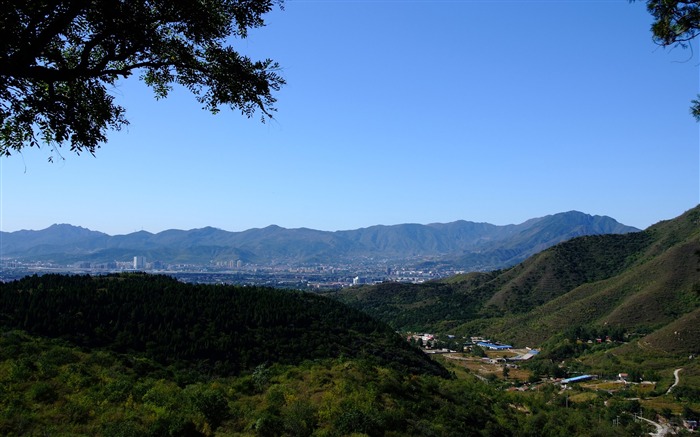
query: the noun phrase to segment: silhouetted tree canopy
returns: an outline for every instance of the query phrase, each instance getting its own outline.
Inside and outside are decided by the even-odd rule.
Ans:
[[[651,28],[654,41],[658,44],[665,46],[678,45],[682,47],[687,47],[688,43],[700,33],[700,0],[647,0],[647,8],[655,20]],[[697,99],[692,101],[691,114],[700,122],[700,94]]]
[[[176,83],[190,90],[205,109],[215,113],[225,105],[250,117],[260,110],[263,121],[271,116],[275,99],[272,95],[285,82],[278,74],[278,64],[269,59],[254,61],[236,51],[230,44],[231,40],[246,38],[249,29],[265,26],[262,16],[282,0],[153,0],[137,1],[115,0],[0,0],[0,155],[8,156],[28,146],[39,146],[43,143],[56,147],[68,145],[71,151],[94,153],[106,139],[107,130],[118,130],[128,124],[124,108],[116,104],[109,90],[119,80],[135,73],[152,88],[157,99],[165,97]]]

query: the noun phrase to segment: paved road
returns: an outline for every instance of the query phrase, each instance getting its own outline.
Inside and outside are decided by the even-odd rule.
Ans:
[[[656,432],[652,433],[648,433],[653,437],[664,437],[672,432],[672,428],[666,424],[661,424],[642,417],[638,417],[638,418],[647,422],[651,424],[656,427]]]
[[[679,374],[679,372],[683,369],[679,368],[677,369],[675,369],[674,372],[675,381],[669,388],[666,393],[666,394],[670,394],[673,388],[678,385],[679,381],[680,381]]]

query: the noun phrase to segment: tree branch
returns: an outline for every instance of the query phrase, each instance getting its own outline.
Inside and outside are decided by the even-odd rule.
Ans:
[[[47,24],[34,40],[27,44],[28,48],[25,53],[19,51],[18,59],[14,59],[10,62],[18,63],[21,65],[31,64],[34,59],[38,58],[48,45],[51,40],[57,36],[73,22],[88,3],[84,0],[68,0],[68,7],[64,10],[57,13]]]

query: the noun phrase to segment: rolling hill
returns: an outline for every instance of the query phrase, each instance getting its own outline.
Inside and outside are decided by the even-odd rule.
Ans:
[[[266,363],[297,364],[308,360],[344,357],[372,359],[384,365],[415,373],[425,373],[446,376],[445,370],[418,350],[411,347],[388,326],[340,303],[314,294],[265,288],[184,284],[168,276],[137,274],[97,276],[71,276],[48,274],[0,284],[0,327],[23,330],[36,335],[67,340],[81,347],[106,349],[115,352],[141,355],[158,362],[163,366],[192,367],[205,374],[234,375]]]

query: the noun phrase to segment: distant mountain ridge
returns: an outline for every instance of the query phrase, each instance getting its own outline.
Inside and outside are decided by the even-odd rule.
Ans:
[[[451,223],[380,225],[360,229],[330,232],[305,228],[287,229],[275,225],[238,232],[231,232],[211,227],[189,230],[167,230],[154,234],[142,231],[124,235],[111,236],[104,233],[66,224],[56,224],[39,231],[0,232],[0,252],[3,258],[26,260],[50,260],[60,263],[83,261],[94,262],[126,261],[137,255],[167,263],[190,263],[207,264],[212,261],[241,260],[246,263],[275,264],[345,263],[365,259],[380,261],[411,261],[453,266],[468,269],[486,270],[515,264],[538,252],[558,243],[577,236],[605,234],[621,234],[638,231],[607,216],[593,216],[575,211],[571,211],[528,220],[522,224],[501,226],[460,220]]]

